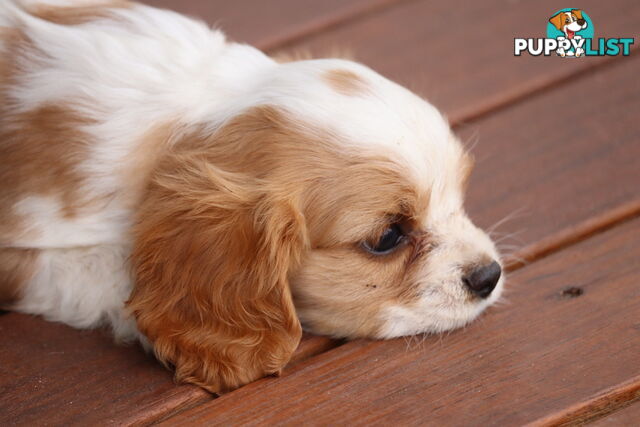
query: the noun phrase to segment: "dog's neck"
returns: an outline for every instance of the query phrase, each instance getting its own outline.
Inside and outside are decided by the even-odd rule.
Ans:
[[[173,104],[187,123],[207,123],[214,127],[221,122],[234,115],[247,106],[247,100],[251,100],[251,94],[257,94],[262,81],[273,67],[277,66],[276,62],[257,49],[247,45],[225,42],[225,45],[209,58],[201,58],[201,62],[192,66],[188,74],[179,76],[180,82],[167,82],[172,86],[169,90],[172,94]]]

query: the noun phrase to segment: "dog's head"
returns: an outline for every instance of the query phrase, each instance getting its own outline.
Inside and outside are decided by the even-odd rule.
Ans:
[[[576,32],[586,29],[588,25],[582,15],[582,11],[578,9],[573,9],[566,12],[560,12],[549,19],[549,22],[559,30],[565,33],[568,38],[573,38]]]
[[[466,324],[497,299],[503,289],[499,257],[491,240],[468,219],[463,206],[465,187],[473,162],[438,111],[425,101],[361,65],[341,60],[310,60],[274,65],[244,97],[228,107],[223,119],[175,134],[172,149],[159,163],[138,218],[133,264],[137,282],[130,304],[141,330],[151,339],[158,357],[175,366],[179,377],[216,391],[232,388],[266,374],[277,372],[285,365],[300,340],[301,324],[310,331],[337,337],[390,338],[409,334],[443,331]]]

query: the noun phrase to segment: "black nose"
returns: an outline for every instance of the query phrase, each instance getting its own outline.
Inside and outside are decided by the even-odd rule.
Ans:
[[[497,285],[501,275],[501,267],[495,260],[489,264],[475,268],[475,269],[462,278],[464,283],[474,295],[484,298],[488,297]]]
[[[583,19],[578,19],[577,22],[580,26],[583,26],[585,24],[585,20]]]

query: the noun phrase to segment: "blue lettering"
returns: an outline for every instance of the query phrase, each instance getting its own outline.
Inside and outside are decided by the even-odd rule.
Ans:
[[[618,46],[618,39],[614,38],[611,38],[606,41],[607,50],[606,51],[606,55],[614,56],[619,54],[620,50]]]
[[[622,54],[627,57],[630,53],[630,46],[635,43],[633,38],[622,38],[618,40],[621,41],[619,42],[623,45]]]
[[[603,38],[599,38],[598,41],[598,55],[604,55],[605,51],[605,44],[606,40]]]

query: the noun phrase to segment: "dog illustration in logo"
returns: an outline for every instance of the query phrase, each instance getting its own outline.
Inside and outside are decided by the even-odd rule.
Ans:
[[[563,32],[565,36],[556,38],[558,41],[575,39],[576,41],[583,38],[575,33],[587,28],[588,24],[582,15],[582,11],[578,9],[573,9],[571,10],[558,13],[549,19],[549,22],[559,30]],[[571,56],[579,57],[584,55],[584,48],[578,48],[574,51],[560,47],[556,52],[560,57]]]

